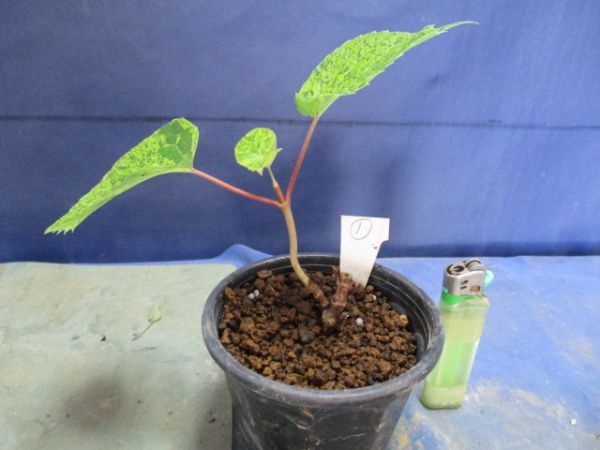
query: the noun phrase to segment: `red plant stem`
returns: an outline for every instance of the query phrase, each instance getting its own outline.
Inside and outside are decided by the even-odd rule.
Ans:
[[[191,169],[191,173],[207,180],[229,191],[252,200],[253,200],[280,208],[280,204],[276,200],[251,193],[236,187],[219,179],[199,170],[195,169]]]
[[[287,202],[291,202],[291,196],[300,170],[303,163],[304,158],[306,154],[315,129],[319,119],[318,115],[313,119],[308,130],[301,148],[295,165],[287,187],[285,199]]]
[[[271,167],[267,167],[268,172],[270,176],[272,183],[272,185],[277,196],[279,203],[279,207],[282,208],[285,202],[285,199],[281,190],[280,186],[275,177],[272,171]]]

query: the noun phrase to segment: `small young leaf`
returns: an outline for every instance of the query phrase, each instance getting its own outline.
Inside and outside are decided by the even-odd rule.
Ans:
[[[138,333],[138,332],[133,333],[132,340],[137,340],[141,338],[154,324],[160,321],[162,317],[159,306],[158,304],[155,304],[149,314],[147,319],[148,323],[146,327],[142,331]]]
[[[157,304],[154,304],[154,305],[148,316],[148,322],[152,324],[157,322],[161,320],[162,316],[160,310],[158,302]]]
[[[347,41],[323,59],[311,74],[295,97],[296,107],[300,114],[311,117],[319,117],[339,96],[350,95],[355,93],[369,84],[371,80],[381,73],[408,50],[456,26],[473,22],[466,21],[453,23],[438,28],[430,25],[415,33],[382,31],[370,32]]]
[[[281,149],[276,147],[276,134],[271,130],[267,128],[254,128],[238,141],[235,148],[235,156],[238,163],[251,171],[254,171],[262,175],[263,169],[270,167],[275,158]]]
[[[198,141],[199,133],[197,127],[185,119],[181,118],[173,120],[162,127],[118,159],[102,180],[85,195],[63,216],[45,230],[45,234],[73,231],[81,222],[96,210],[116,196],[144,181],[159,175],[175,172],[185,172],[192,169],[194,156]]]

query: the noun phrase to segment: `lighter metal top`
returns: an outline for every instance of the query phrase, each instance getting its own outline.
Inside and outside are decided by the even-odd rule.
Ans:
[[[483,294],[484,284],[485,286],[486,269],[479,259],[473,258],[458,261],[448,266],[444,273],[443,285],[448,294],[455,296],[470,296]]]

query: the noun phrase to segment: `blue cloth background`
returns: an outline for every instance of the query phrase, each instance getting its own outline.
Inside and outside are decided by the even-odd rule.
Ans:
[[[472,19],[481,25],[458,28],[413,50],[360,94],[339,100],[324,116],[302,171],[294,200],[302,250],[337,251],[340,214],[389,216],[392,220],[390,241],[382,248],[382,256],[429,255],[600,254],[600,176],[599,120],[600,2],[592,0],[473,1],[305,1],[301,2],[241,1],[189,1],[3,2],[0,6],[0,204],[0,261],[35,260],[78,262],[173,260],[211,257],[238,241],[272,254],[287,251],[284,224],[277,210],[244,200],[194,177],[183,175],[162,176],[130,191],[97,212],[71,236],[42,236],[43,230],[100,179],[116,158],[170,118],[185,115],[199,126],[201,134],[196,166],[252,191],[270,195],[269,183],[235,164],[232,147],[253,126],[274,128],[284,149],[274,168],[285,183],[308,123],[294,111],[293,94],[324,55],[350,37],[376,29],[415,31],[425,25]]]

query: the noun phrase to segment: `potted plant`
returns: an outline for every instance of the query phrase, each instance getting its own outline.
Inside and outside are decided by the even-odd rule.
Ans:
[[[292,198],[297,178],[319,119],[338,97],[355,94],[408,50],[459,25],[473,22],[458,22],[440,27],[428,26],[415,33],[381,31],[364,34],[347,41],[320,62],[295,96],[296,110],[312,119],[285,191],[281,187],[274,174],[273,163],[279,151],[274,131],[256,127],[240,139],[235,148],[236,161],[249,170],[262,174],[266,170],[275,193],[273,198],[253,194],[195,168],[193,162],[199,134],[195,125],[183,118],[172,120],[118,159],[108,173],[64,215],[47,229],[46,234],[72,231],[93,212],[119,194],[144,181],[159,175],[176,172],[190,173],[244,197],[280,209],[289,235],[289,255],[271,258],[240,269],[221,281],[208,298],[202,318],[203,335],[209,352],[225,372],[233,401],[234,447],[246,449],[285,449],[334,448],[362,449],[385,448],[411,390],[435,365],[443,346],[443,333],[436,308],[426,294],[401,275],[375,264],[368,286],[359,285],[335,268],[340,259],[333,255],[298,253],[297,236],[292,207]]]

